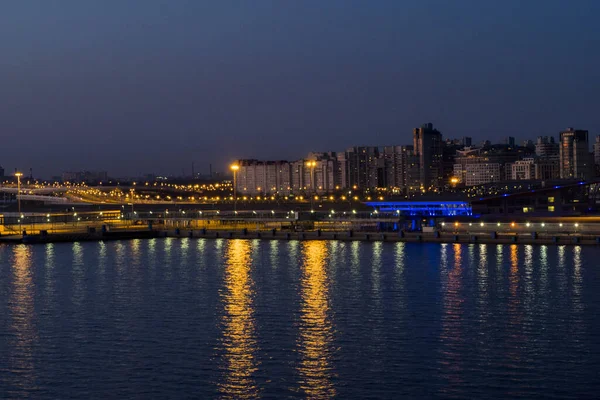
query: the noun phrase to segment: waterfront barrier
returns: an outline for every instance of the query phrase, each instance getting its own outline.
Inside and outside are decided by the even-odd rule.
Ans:
[[[325,230],[312,230],[296,232],[292,231],[280,231],[275,229],[259,230],[242,229],[225,231],[221,230],[200,229],[196,230],[189,229],[183,230],[179,228],[168,230],[148,230],[145,225],[140,229],[122,230],[124,229],[104,230],[88,229],[84,231],[64,232],[57,233],[41,230],[37,235],[26,232],[22,235],[18,234],[0,236],[0,242],[9,243],[42,243],[68,241],[101,240],[112,240],[157,237],[198,238],[256,239],[317,240],[408,242],[460,243],[518,244],[536,244],[540,245],[551,244],[589,244],[600,245],[600,235],[570,234],[545,234],[537,232],[531,232],[526,235],[517,235],[513,233],[490,232],[482,233],[469,233],[461,234],[454,232],[413,232],[409,231],[387,232],[344,230],[339,231]]]

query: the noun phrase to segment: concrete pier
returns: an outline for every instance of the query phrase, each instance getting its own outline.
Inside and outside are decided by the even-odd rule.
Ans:
[[[251,230],[247,229],[231,230],[189,229],[178,228],[174,229],[122,229],[111,231],[96,230],[84,232],[77,231],[69,232],[62,231],[58,232],[0,236],[0,243],[29,244],[60,242],[91,241],[121,240],[171,237],[176,238],[238,239],[283,240],[326,240],[382,242],[447,243],[510,244],[576,245],[600,245],[600,234],[578,234],[538,233],[533,234],[501,233],[497,232],[487,233],[449,232],[407,232],[401,231],[395,232],[359,231],[350,230],[344,231],[330,231],[316,230],[299,232],[273,229],[267,230]]]
[[[229,231],[225,234],[219,231],[201,230],[181,231],[165,231],[165,237],[188,237],[213,239],[217,238],[244,239],[279,240],[326,240],[359,241],[406,242],[439,243],[524,244],[566,245],[570,244],[591,245],[600,245],[600,235],[567,234],[561,235],[523,235],[507,234],[483,235],[463,234],[440,232],[431,233],[415,232],[389,232],[319,231],[291,232],[281,231],[272,232],[256,231]]]
[[[351,231],[319,232],[315,231],[301,232],[282,232],[230,231],[225,235],[220,231],[192,231],[176,233],[175,231],[168,231],[164,234],[168,237],[188,237],[212,239],[216,238],[241,239],[282,240],[322,240],[398,242],[431,243],[476,243],[499,244],[524,244],[567,245],[571,244],[578,245],[600,245],[600,236],[576,234],[566,235],[522,235],[506,234],[484,235],[461,234],[440,232],[436,234],[419,232],[358,232]]]

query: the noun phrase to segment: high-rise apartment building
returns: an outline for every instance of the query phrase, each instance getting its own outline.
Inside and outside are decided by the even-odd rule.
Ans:
[[[596,136],[594,145],[593,146],[594,158],[594,162],[597,167],[596,168],[600,167],[600,136]]]
[[[304,160],[298,160],[290,163],[291,175],[291,185],[293,193],[299,193],[303,191],[307,184],[305,181],[305,164]]]
[[[560,169],[560,177],[563,179],[590,179],[593,175],[593,171],[589,149],[588,134],[588,130],[576,130],[572,128],[568,129],[560,133],[559,151]]]
[[[403,168],[402,163],[402,146],[385,146],[380,154],[381,158],[380,168],[382,169],[382,179],[379,179],[379,183],[381,187],[396,188],[400,188],[402,185],[402,172]]]
[[[443,164],[442,166],[443,147],[442,134],[436,129],[434,129],[432,123],[427,123],[413,130],[413,142],[415,154],[419,157],[420,179],[420,184],[425,191],[433,190],[443,186]]]
[[[339,182],[340,188],[345,188],[349,187],[348,180],[348,164],[345,152],[337,152],[336,155],[337,164],[336,165],[337,170],[336,175],[336,182]]]
[[[555,142],[554,137],[541,136],[537,138],[535,146],[535,152],[536,156],[541,157],[557,157],[558,159],[559,153],[559,145]]]
[[[380,153],[379,174],[378,182],[380,187],[386,187],[394,191],[406,194],[413,192],[420,191],[420,167],[419,157],[415,156],[413,146],[385,146]]]
[[[413,146],[403,146],[406,148],[403,152],[403,169],[404,167],[403,176],[403,193],[414,193],[422,191],[421,184],[421,180],[420,157],[415,152]]]
[[[347,171],[348,187],[363,189],[378,187],[378,165],[379,151],[378,147],[368,146],[370,147],[354,147],[347,149],[346,153]]]
[[[330,192],[340,188],[340,186],[336,184],[335,176],[337,171],[336,165],[336,161],[331,159],[321,159],[316,161],[315,160],[316,166],[312,168],[312,176],[309,181],[310,188],[314,192],[322,193],[326,192]],[[311,168],[306,168],[306,172],[311,172]]]
[[[241,194],[247,194],[251,195],[260,194],[287,194],[291,192],[291,171],[290,164],[286,161],[261,161],[249,159],[251,160],[238,160],[237,163],[239,169],[236,173],[236,191]]]

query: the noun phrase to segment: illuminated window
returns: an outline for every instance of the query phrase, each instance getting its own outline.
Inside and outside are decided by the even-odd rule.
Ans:
[[[555,199],[554,197],[548,197],[548,202],[550,203],[554,203]]]
[[[555,211],[555,207],[553,206],[548,206],[548,210],[549,212],[553,212]]]
[[[529,208],[527,207],[523,207],[523,213],[525,213],[529,212]]]

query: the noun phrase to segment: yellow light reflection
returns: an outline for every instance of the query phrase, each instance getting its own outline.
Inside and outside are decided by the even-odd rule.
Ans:
[[[518,254],[518,245],[511,245],[510,250],[510,265],[509,284],[509,288],[512,298],[516,298],[519,281],[518,270],[519,265]]]
[[[29,387],[34,384],[34,367],[32,359],[34,349],[37,339],[37,332],[33,322],[34,308],[32,266],[32,252],[31,247],[24,245],[14,246],[13,257],[13,287],[11,291],[12,297],[8,304],[12,322],[10,327],[13,334],[10,346],[15,357],[9,357],[15,362],[10,368],[20,371],[18,378],[20,387]]]
[[[334,397],[336,393],[332,380],[332,364],[331,360],[333,351],[331,347],[333,330],[330,320],[328,275],[325,263],[328,255],[325,241],[310,241],[303,243],[302,251],[303,257],[301,288],[302,303],[301,308],[301,318],[298,343],[301,360],[298,367],[300,378],[300,387],[309,398],[329,398]]]
[[[226,252],[225,289],[222,294],[225,311],[223,318],[224,329],[223,333],[222,344],[224,351],[224,378],[219,388],[224,397],[240,399],[255,398],[259,396],[259,391],[253,376],[257,369],[257,362],[255,358],[256,344],[252,303],[253,291],[253,284],[250,276],[251,254],[251,242],[246,240],[233,240],[228,242]]]

